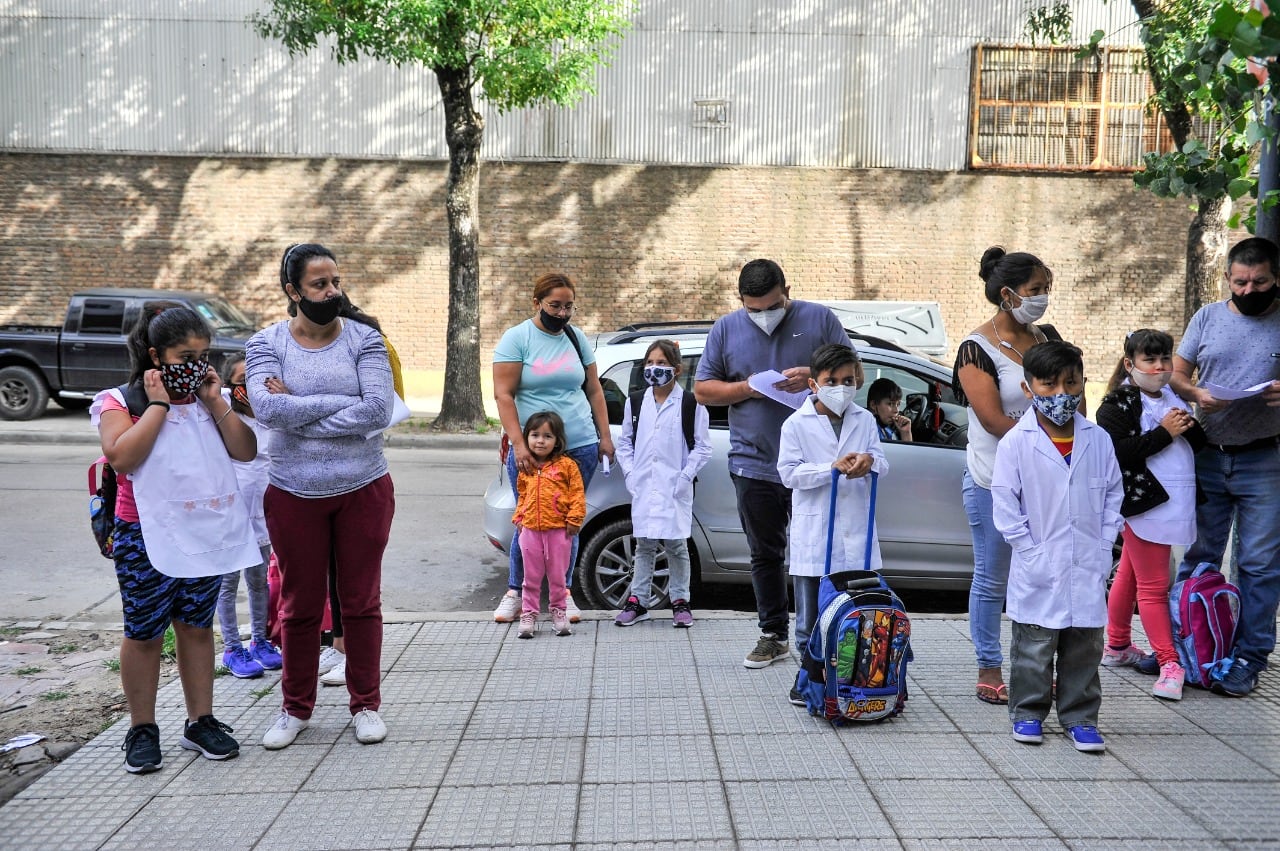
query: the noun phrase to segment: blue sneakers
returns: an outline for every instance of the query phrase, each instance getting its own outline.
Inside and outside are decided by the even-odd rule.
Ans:
[[[275,646],[268,640],[262,640],[254,639],[249,646],[249,655],[266,670],[278,670],[282,668],[282,656]]]
[[[1154,676],[1159,674],[1161,667],[1154,653],[1145,656],[1133,666],[1139,673]]]
[[[1013,740],[1029,744],[1039,744],[1043,742],[1042,721],[1034,719],[1013,722]]]
[[[1067,733],[1076,750],[1084,752],[1100,752],[1105,751],[1105,742],[1095,726],[1079,725],[1068,728]]]
[[[233,647],[228,647],[224,650],[223,659],[224,666],[237,678],[256,678],[264,675],[264,666],[251,656],[250,652],[241,645]]]
[[[1258,675],[1248,661],[1237,658],[1232,663],[1231,667],[1221,679],[1215,679],[1211,677],[1210,690],[1216,693],[1234,697],[1243,697],[1247,695],[1256,687]]]

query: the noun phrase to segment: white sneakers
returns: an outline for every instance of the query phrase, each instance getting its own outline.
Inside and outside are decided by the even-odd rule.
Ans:
[[[269,729],[264,735],[262,741],[264,748],[271,750],[282,749],[293,743],[300,732],[309,726],[309,720],[295,718],[282,710]]]
[[[337,665],[345,662],[345,655],[330,646],[323,646],[319,658],[319,664],[318,673],[321,675],[325,674],[331,670]]]
[[[353,717],[356,738],[360,743],[367,744],[383,742],[387,735],[387,728],[377,712],[369,709],[359,710]]]
[[[571,592],[566,597],[566,605],[565,609],[570,623],[579,623],[581,618],[581,612],[574,601]]]
[[[341,660],[329,670],[319,677],[319,682],[326,686],[340,686],[345,684],[345,665],[346,659],[344,655]]]
[[[521,596],[518,592],[514,594],[505,594],[501,599],[493,614],[494,621],[500,623],[509,623],[513,622],[518,618],[521,608]]]

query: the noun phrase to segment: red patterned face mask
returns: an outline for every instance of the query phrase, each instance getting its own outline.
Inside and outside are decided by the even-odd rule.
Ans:
[[[161,364],[159,368],[164,386],[170,393],[179,396],[186,396],[194,393],[199,386],[203,383],[210,368],[208,360],[201,359],[196,361],[177,364]]]

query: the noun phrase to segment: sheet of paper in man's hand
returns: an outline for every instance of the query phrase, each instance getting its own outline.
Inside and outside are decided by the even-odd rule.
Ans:
[[[1272,381],[1266,381],[1242,390],[1234,389],[1209,382],[1202,383],[1201,387],[1206,390],[1216,399],[1227,401],[1237,400],[1259,395],[1271,385]]]
[[[786,376],[775,370],[769,370],[752,375],[748,380],[749,386],[766,397],[785,405],[793,409],[799,409],[809,394],[808,390],[797,392],[790,392],[776,388],[774,385],[787,380]]]

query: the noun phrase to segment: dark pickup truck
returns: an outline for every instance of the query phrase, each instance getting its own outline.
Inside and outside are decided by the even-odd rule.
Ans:
[[[94,396],[103,389],[125,383],[130,373],[126,336],[148,305],[170,300],[188,306],[204,317],[214,331],[210,359],[216,368],[226,354],[243,349],[245,341],[258,329],[244,314],[220,297],[199,292],[117,288],[104,288],[80,291],[72,296],[62,326],[0,325],[0,420],[32,420],[44,414],[49,398],[66,409],[86,409]]]

